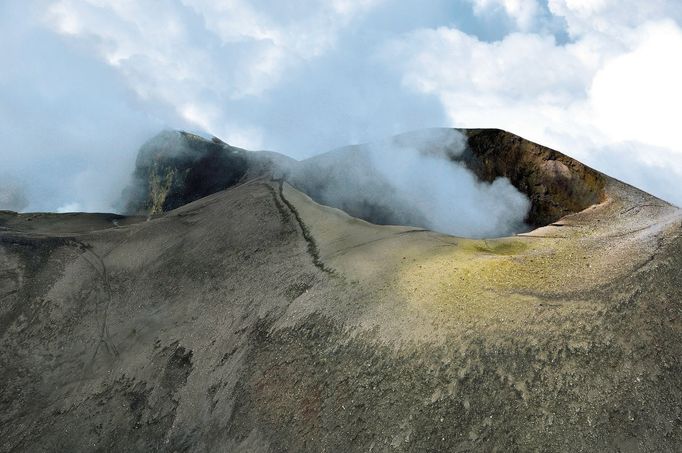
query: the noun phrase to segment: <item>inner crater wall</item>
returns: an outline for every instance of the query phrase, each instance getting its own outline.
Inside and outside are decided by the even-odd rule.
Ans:
[[[497,129],[466,129],[461,131],[468,137],[468,148],[459,158],[482,180],[490,182],[499,177],[507,177],[516,188],[528,196],[532,204],[526,220],[529,225],[535,228],[552,223],[566,215],[577,212],[604,200],[606,177],[599,172],[559,152],[527,140],[508,132]]]

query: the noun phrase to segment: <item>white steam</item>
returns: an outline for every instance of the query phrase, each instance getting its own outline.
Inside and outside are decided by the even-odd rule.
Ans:
[[[491,183],[479,180],[476,175],[457,160],[466,148],[466,138],[458,131],[451,129],[430,129],[396,137],[389,140],[357,147],[344,148],[303,162],[302,168],[293,175],[293,183],[319,202],[342,209],[350,214],[376,223],[410,225],[459,236],[479,238],[504,236],[529,229],[524,222],[531,202],[511,184],[507,178],[498,178]]]
[[[11,177],[7,175],[0,175],[0,210],[20,211],[28,206],[28,201],[23,187]]]

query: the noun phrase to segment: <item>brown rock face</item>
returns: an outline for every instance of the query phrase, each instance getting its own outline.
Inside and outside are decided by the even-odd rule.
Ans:
[[[529,197],[531,201],[531,209],[528,215],[527,222],[534,227],[547,225],[568,214],[578,212],[604,199],[605,178],[602,174],[559,152],[524,139],[508,132],[496,129],[472,129],[463,131],[468,137],[468,149],[462,157],[465,162],[482,180],[491,181],[500,176],[509,178],[514,186]]]

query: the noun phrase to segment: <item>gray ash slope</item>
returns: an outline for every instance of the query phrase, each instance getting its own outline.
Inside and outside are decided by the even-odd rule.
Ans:
[[[223,151],[245,159],[246,165],[227,182],[195,195],[180,178],[207,173],[202,159],[176,165],[158,158],[136,198],[138,217],[90,214],[0,214],[0,451],[445,451],[595,451],[679,451],[682,444],[682,217],[679,209],[595,171],[563,155],[499,130],[467,131],[469,151],[461,156],[482,179],[505,176],[532,201],[527,223],[540,228],[512,237],[482,240],[457,238],[407,226],[374,225],[313,202],[285,169],[293,163],[274,154],[253,154],[218,143],[201,142],[224,163]]]

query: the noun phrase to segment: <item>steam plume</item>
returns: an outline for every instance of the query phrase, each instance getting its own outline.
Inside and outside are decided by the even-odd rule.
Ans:
[[[0,182],[0,210],[5,210],[18,211],[22,210],[28,206],[28,201],[23,187],[5,175]]]
[[[293,183],[321,203],[342,209],[352,215],[379,224],[396,224],[417,226],[453,235],[477,238],[503,236],[528,229],[524,222],[531,202],[505,178],[499,178],[491,183],[481,181],[457,159],[466,148],[466,138],[455,129],[431,129],[397,136],[396,138],[367,145],[344,148],[304,161],[293,177]]]

